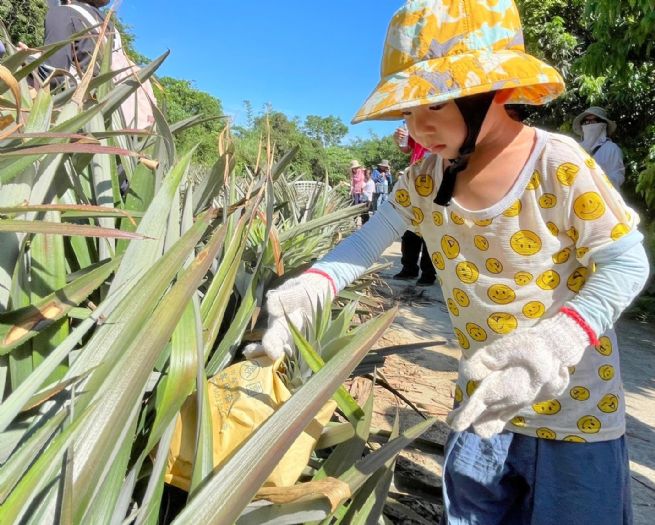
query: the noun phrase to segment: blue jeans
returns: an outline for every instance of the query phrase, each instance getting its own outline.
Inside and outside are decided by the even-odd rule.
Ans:
[[[609,441],[593,443],[577,443],[547,440],[506,432],[485,441],[471,432],[451,432],[447,442],[443,477],[444,515],[442,525],[632,525],[629,464],[625,437]]]

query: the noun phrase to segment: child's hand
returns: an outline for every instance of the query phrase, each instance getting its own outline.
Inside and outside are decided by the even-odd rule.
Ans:
[[[544,320],[535,326],[523,331],[518,331],[479,350],[469,359],[462,363],[461,373],[471,380],[480,382],[474,394],[449,416],[448,421],[453,429],[460,431],[472,426],[474,431],[484,439],[502,431],[506,423],[522,409],[538,402],[549,400],[561,394],[569,383],[569,367],[578,363],[590,343],[588,334],[577,322],[567,315],[560,313],[553,318]]]
[[[394,139],[397,145],[402,146],[406,146],[407,144],[408,132],[406,128],[404,127],[399,127],[395,130],[394,135]]]
[[[319,302],[324,305],[329,303],[332,299],[332,282],[323,275],[308,272],[286,282],[278,288],[267,292],[266,307],[269,315],[268,327],[263,336],[261,344],[250,344],[246,346],[243,352],[248,359],[265,354],[273,360],[276,360],[286,352],[290,356],[293,349],[293,337],[288,326],[285,314],[298,329],[302,329],[306,318],[311,318]]]

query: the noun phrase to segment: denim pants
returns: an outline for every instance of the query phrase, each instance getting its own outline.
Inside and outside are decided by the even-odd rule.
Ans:
[[[447,442],[443,476],[444,514],[442,525],[632,525],[629,464],[625,436],[611,441],[591,443],[578,443],[547,440],[506,432],[485,440],[470,432],[451,432]]]

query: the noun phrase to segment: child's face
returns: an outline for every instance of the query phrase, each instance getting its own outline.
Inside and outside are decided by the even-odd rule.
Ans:
[[[442,157],[449,159],[456,158],[467,134],[467,128],[460,111],[454,101],[441,104],[420,106],[406,111],[404,115],[410,135],[420,144],[427,148],[430,152],[438,154]]]

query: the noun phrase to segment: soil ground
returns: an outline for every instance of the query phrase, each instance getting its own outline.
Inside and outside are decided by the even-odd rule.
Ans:
[[[394,243],[383,256],[392,265],[380,274],[386,284],[379,291],[399,303],[399,313],[393,324],[378,343],[379,347],[421,342],[442,341],[444,345],[399,352],[386,358],[385,365],[378,369],[384,379],[426,415],[435,416],[440,420],[423,437],[435,443],[444,444],[448,429],[443,421],[451,406],[459,352],[439,286],[415,287],[413,281],[397,281],[391,277],[400,270],[400,243]],[[655,402],[655,327],[627,319],[621,319],[617,326],[622,362],[622,371],[626,394],[627,418],[627,433],[629,445],[635,525],[649,525],[655,522]],[[437,448],[428,453],[417,450],[405,450],[398,461],[392,493],[403,495],[401,500],[431,523],[437,523],[441,512],[440,480],[442,457]],[[397,410],[401,417],[401,429],[421,421],[421,417],[408,405],[380,386],[376,386],[375,400],[374,428],[390,429]],[[371,387],[367,380],[359,379],[350,386],[354,394],[362,394]],[[417,522],[399,519],[398,523],[408,524]]]

